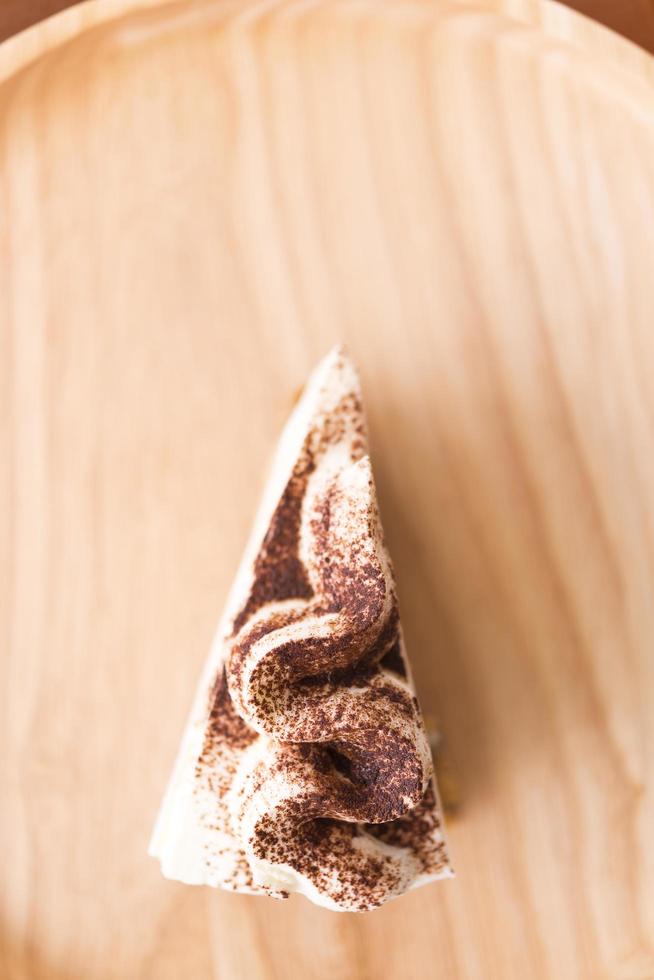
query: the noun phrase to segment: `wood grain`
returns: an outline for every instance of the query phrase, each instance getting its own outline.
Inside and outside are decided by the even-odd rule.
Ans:
[[[650,51],[654,51],[654,0],[561,0],[561,2],[621,34]],[[0,40],[7,38],[50,15],[70,7],[74,0],[3,0],[0,10]],[[89,0],[93,4],[97,0]]]
[[[475,5],[448,2],[337,0],[303,4],[181,3],[158,7],[98,4],[70,14],[0,51],[0,475],[1,781],[0,976],[13,980],[415,978],[644,980],[654,975],[654,745],[654,402],[651,380],[654,363],[654,74],[646,55],[558,7],[517,0]],[[204,656],[245,539],[271,447],[305,373],[334,340],[344,338],[363,369],[383,516],[396,566],[408,643],[424,708],[441,719],[450,795],[459,799],[448,828],[458,879],[422,890],[368,916],[334,915],[297,900],[282,904],[165,883],[146,851],[147,840]]]

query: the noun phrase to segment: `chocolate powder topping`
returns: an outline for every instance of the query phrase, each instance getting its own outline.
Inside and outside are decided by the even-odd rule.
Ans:
[[[251,616],[267,603],[288,599],[309,599],[312,595],[312,590],[303,564],[298,554],[302,504],[309,476],[313,468],[313,461],[306,455],[298,463],[292,476],[274,513],[255,564],[254,579],[247,601],[234,620],[234,632],[238,633]]]
[[[438,819],[435,801],[424,794],[431,776],[430,759],[415,696],[407,683],[394,581],[378,518],[359,393],[350,391],[332,410],[314,420],[267,530],[255,563],[250,592],[233,622],[226,665],[211,696],[210,722],[197,775],[220,800],[227,797],[244,751],[266,735],[265,751],[251,769],[236,806],[232,800],[228,830],[242,841],[244,852],[267,866],[290,866],[309,880],[336,905],[364,910],[375,907],[406,888],[407,866],[414,875],[446,864],[446,854],[425,853],[423,839]],[[251,886],[247,860],[238,867],[232,887]],[[400,861],[375,841],[405,850],[411,859]]]

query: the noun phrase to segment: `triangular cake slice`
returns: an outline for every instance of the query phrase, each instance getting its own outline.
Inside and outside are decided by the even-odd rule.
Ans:
[[[403,643],[393,574],[379,519],[358,376],[345,352],[337,347],[316,368],[282,435],[259,513],[201,681],[177,761],[152,838],[150,852],[160,860],[164,876],[182,881],[283,898],[296,891],[332,910],[365,911],[428,881],[451,875],[428,745]]]

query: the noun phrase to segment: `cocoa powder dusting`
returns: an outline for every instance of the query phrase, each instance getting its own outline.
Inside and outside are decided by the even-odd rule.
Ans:
[[[254,568],[254,579],[247,601],[235,618],[233,626],[234,634],[238,633],[250,617],[259,609],[270,602],[288,599],[309,599],[312,595],[312,590],[298,553],[302,505],[308,478],[313,469],[313,463],[309,455],[305,453],[305,458],[299,462],[273,515]]]
[[[255,562],[251,589],[233,622],[228,659],[211,693],[208,727],[196,773],[201,800],[214,801],[215,813],[207,802],[205,820],[215,820],[225,834],[238,838],[239,826],[233,826],[225,803],[244,752],[261,737],[246,717],[272,738],[261,761],[252,769],[238,816],[254,829],[245,845],[260,861],[293,867],[338,906],[361,910],[373,908],[405,888],[401,863],[386,851],[368,846],[376,840],[411,853],[424,873],[434,873],[448,864],[439,833],[440,819],[426,764],[424,734],[415,696],[406,683],[408,673],[400,635],[397,603],[374,503],[361,519],[345,488],[335,478],[307,512],[310,482],[331,447],[347,442],[352,465],[363,459],[368,448],[359,394],[352,392],[312,426],[271,520]],[[273,811],[251,810],[255,817],[245,818],[267,785],[296,787]],[[244,851],[227,886],[258,890]],[[302,534],[311,534],[311,564],[307,568],[302,559]],[[266,606],[287,601],[283,608],[266,614]]]

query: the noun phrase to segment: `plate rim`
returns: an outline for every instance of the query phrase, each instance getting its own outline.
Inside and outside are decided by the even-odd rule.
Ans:
[[[431,5],[486,13],[543,33],[546,39],[566,45],[587,56],[602,58],[603,65],[633,76],[650,88],[654,106],[654,56],[634,42],[557,0],[430,0]],[[225,10],[225,0],[107,0],[83,0],[36,23],[0,43],[0,91],[19,74],[66,44],[74,41],[96,28],[126,19],[135,14],[159,8],[163,16],[166,8],[219,7]],[[260,7],[270,14],[270,8],[302,4],[302,0],[243,0],[242,7]],[[376,0],[386,6],[406,6],[406,0]],[[319,0],[311,6],[323,5],[327,0]],[[426,0],[412,0],[426,6]]]

